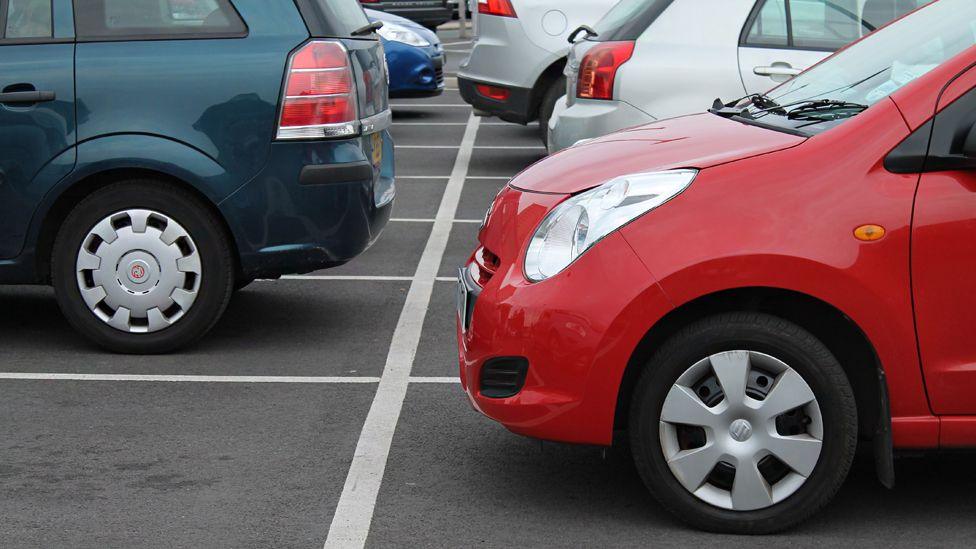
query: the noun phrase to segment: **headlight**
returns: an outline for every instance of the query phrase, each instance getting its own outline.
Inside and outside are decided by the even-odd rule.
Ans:
[[[674,170],[663,172],[626,175],[612,180],[596,188],[573,197],[560,204],[545,218],[533,236],[525,260],[525,274],[530,281],[539,282],[558,274],[606,236],[639,217],[669,201],[687,188],[696,177],[698,170]]]
[[[431,46],[429,42],[413,30],[399,24],[390,22],[385,22],[383,26],[377,31],[379,35],[389,41],[394,41],[403,43],[417,47],[424,47]]]

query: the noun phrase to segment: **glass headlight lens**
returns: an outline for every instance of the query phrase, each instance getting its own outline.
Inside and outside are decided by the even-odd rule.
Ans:
[[[430,46],[430,43],[416,32],[406,27],[396,23],[387,22],[376,32],[386,40],[399,42],[418,47],[425,47]]]
[[[530,281],[539,282],[558,274],[606,236],[639,217],[669,201],[687,188],[696,177],[698,170],[675,170],[671,171],[626,175],[612,180],[598,187],[568,199],[548,214],[532,237],[525,260],[525,274]]]

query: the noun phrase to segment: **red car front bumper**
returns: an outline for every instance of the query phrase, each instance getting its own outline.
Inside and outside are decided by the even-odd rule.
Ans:
[[[612,440],[615,412],[621,380],[636,348],[652,325],[672,308],[665,295],[619,232],[610,235],[563,272],[541,283],[529,283],[522,274],[524,247],[546,213],[565,196],[521,192],[510,187],[497,197],[490,220],[479,237],[482,246],[498,257],[498,266],[475,300],[467,331],[458,328],[461,382],[474,408],[516,433],[543,439],[567,442],[608,445]],[[523,357],[530,365],[521,392],[509,398],[489,398],[481,392],[481,370],[487,360],[500,357]]]

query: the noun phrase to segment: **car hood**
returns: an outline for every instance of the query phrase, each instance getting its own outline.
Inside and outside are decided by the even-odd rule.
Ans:
[[[426,40],[432,45],[436,45],[440,44],[440,40],[436,33],[417,23],[404,17],[393,14],[371,9],[363,9],[371,23],[377,21],[395,23],[408,28],[418,34]]]
[[[706,113],[665,120],[619,132],[583,143],[546,158],[517,176],[510,184],[517,189],[533,192],[573,194],[590,189],[617,177],[630,174],[684,168],[702,169],[795,146],[803,142],[805,138],[745,124],[712,114]]]

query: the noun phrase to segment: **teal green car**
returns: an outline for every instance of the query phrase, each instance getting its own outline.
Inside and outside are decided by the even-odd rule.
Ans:
[[[52,284],[64,315],[78,331],[109,350],[128,353],[164,353],[186,346],[203,336],[221,317],[233,291],[255,279],[309,272],[341,265],[365,251],[379,236],[389,218],[395,191],[387,73],[379,38],[356,0],[0,0],[0,284]]]

